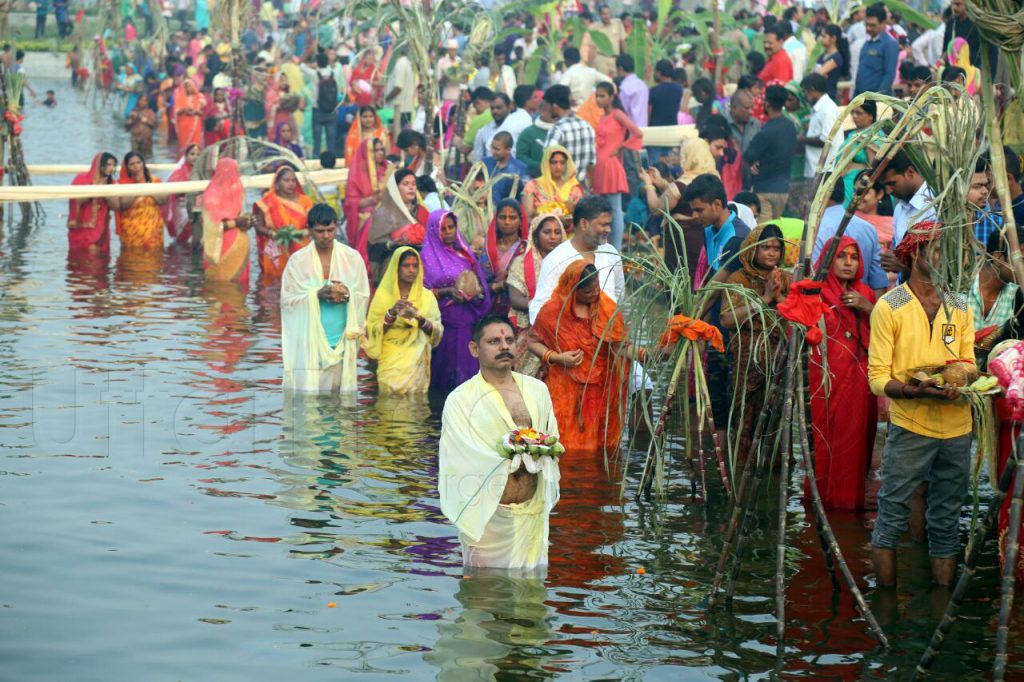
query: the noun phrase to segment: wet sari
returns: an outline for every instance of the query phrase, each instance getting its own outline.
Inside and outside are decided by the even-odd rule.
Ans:
[[[163,248],[164,220],[160,206],[153,197],[141,196],[135,198],[131,206],[117,212],[117,233],[122,246],[134,249],[158,250]],[[137,182],[128,175],[127,169],[123,167],[118,182],[123,185],[146,184],[147,182],[156,183],[161,182],[157,177],[147,181]]]
[[[398,317],[392,326],[385,330],[384,319],[387,312],[402,298],[398,278],[398,267],[404,253],[418,253],[412,247],[404,246],[394,252],[371,303],[367,316],[366,335],[363,346],[369,358],[377,360],[377,379],[380,393],[403,395],[414,393],[424,393],[429,389],[432,352],[442,340],[444,332],[440,311],[433,293],[423,286],[424,269],[421,261],[417,280],[411,287],[407,299],[432,326],[431,334],[425,334],[417,322]]]
[[[602,291],[597,301],[590,305],[589,318],[580,318],[575,313],[576,293],[586,261],[578,260],[570,264],[562,274],[550,300],[541,309],[530,333],[557,353],[576,350],[583,350],[583,361],[578,367],[570,368],[555,364],[549,366],[545,381],[551,395],[562,441],[568,455],[617,450],[621,441],[627,397],[630,360],[615,351],[628,339],[625,323],[614,301]]]
[[[81,199],[69,199],[68,230],[69,255],[99,255],[103,257],[109,256],[110,246],[110,233],[109,229],[110,207],[106,200],[101,198],[85,198]],[[101,174],[100,161],[103,154],[96,154],[88,171],[78,175],[72,180],[72,185],[87,185],[104,184]]]
[[[277,194],[276,187],[280,174],[291,168],[283,167],[276,172],[270,189],[254,204],[253,213],[261,213],[264,219],[264,223],[268,230],[277,231],[287,227],[306,231],[308,210],[313,206],[313,202],[305,193],[301,186],[297,187],[298,195],[294,198],[287,198]],[[302,239],[292,243],[286,248],[279,245],[277,241],[257,233],[257,249],[262,272],[267,277],[277,280],[281,277],[290,254],[295,252],[310,242],[308,234]]]
[[[358,250],[365,262],[369,263],[367,248],[368,242],[366,233],[369,228],[369,220],[378,204],[360,207],[360,203],[365,199],[379,193],[384,188],[386,166],[378,167],[375,161],[373,151],[374,140],[366,140],[358,148],[351,162],[343,206],[346,223],[346,234],[349,245]]]
[[[168,234],[173,241],[187,243],[191,238],[191,218],[188,208],[188,195],[182,194],[170,196],[166,204],[162,207],[162,211]],[[190,145],[184,149],[178,163],[167,178],[167,182],[185,182],[191,179],[193,168],[187,161],[189,151],[194,147],[198,148],[198,145]]]
[[[461,233],[456,229],[456,240],[454,246],[448,246],[441,240],[440,229],[444,217],[449,216],[456,221],[455,215],[449,211],[438,210],[431,213],[427,224],[426,237],[422,253],[422,266],[424,273],[424,286],[432,290],[456,287],[459,276],[468,271],[477,277],[482,294],[468,301],[452,294],[437,298],[445,334],[431,359],[431,390],[446,394],[479,371],[479,361],[468,352],[472,325],[490,311],[491,301],[483,270]]]
[[[244,210],[245,191],[237,161],[223,157],[218,163],[209,185],[200,198],[203,226],[203,268],[206,279],[210,281],[235,281],[247,286],[249,278],[249,237],[246,231],[238,229],[233,222]]]

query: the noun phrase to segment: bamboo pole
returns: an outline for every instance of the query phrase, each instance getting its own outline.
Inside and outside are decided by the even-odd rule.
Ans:
[[[924,676],[932,666],[959,614],[962,601],[970,583],[976,573],[977,564],[983,545],[993,537],[999,512],[1013,479],[1017,463],[1015,457],[1010,457],[1004,468],[984,519],[976,528],[964,564],[964,568],[952,593],[943,616],[932,637],[927,648],[915,670],[915,677]]]
[[[1015,478],[1009,518],[1009,522],[1002,575],[1000,607],[996,637],[996,653],[993,671],[993,681],[1000,682],[1005,679],[1006,675],[1010,612],[1013,604],[1021,522],[1024,509],[1024,476],[1018,475]]]
[[[820,538],[835,588],[839,589],[834,567],[830,559],[834,559],[854,599],[859,612],[867,622],[872,634],[883,647],[888,647],[889,643],[884,631],[868,606],[843,554],[827,516],[821,496],[807,438],[806,413],[801,409],[798,416],[799,426],[802,438],[803,459]],[[804,388],[802,374],[799,380],[800,404],[804,404]]]

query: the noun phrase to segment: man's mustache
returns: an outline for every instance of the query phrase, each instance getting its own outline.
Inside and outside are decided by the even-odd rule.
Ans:
[[[497,354],[496,359],[514,359],[514,355],[512,353],[506,352],[502,352],[502,353]]]

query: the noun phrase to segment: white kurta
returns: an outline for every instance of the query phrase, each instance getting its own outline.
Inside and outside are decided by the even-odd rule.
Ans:
[[[282,276],[281,294],[282,350],[285,389],[307,392],[342,390],[356,391],[356,363],[369,301],[369,288],[365,264],[357,251],[336,241],[333,245],[329,280],[343,283],[350,291],[345,330],[335,347],[330,346],[320,318],[320,301],[316,293],[324,286],[323,270],[315,244],[311,243],[291,255]]]
[[[537,483],[537,492],[531,500],[520,504],[500,505],[512,462],[498,453],[496,447],[502,436],[517,428],[499,392],[478,373],[449,394],[444,407],[439,448],[439,488],[442,513],[458,527],[466,566],[514,569],[531,569],[547,564],[549,515],[559,498],[560,473],[557,462],[548,456],[538,458],[542,466]],[[533,428],[549,435],[558,435],[558,428],[547,387],[543,382],[528,376],[513,373],[531,418]]]

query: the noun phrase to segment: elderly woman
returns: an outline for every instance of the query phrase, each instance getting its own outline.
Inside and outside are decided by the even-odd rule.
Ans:
[[[275,173],[271,187],[253,207],[254,227],[257,237],[257,251],[264,276],[270,279],[280,279],[290,255],[310,242],[307,230],[307,215],[314,202],[303,191],[293,166],[283,165]]]
[[[780,228],[773,223],[752,230],[744,241],[739,257],[742,268],[730,276],[726,283],[740,286],[744,291],[731,290],[725,293],[720,319],[723,327],[733,332],[730,336],[729,349],[733,357],[734,387],[734,413],[741,414],[735,432],[739,434],[735,473],[741,470],[751,447],[753,431],[758,414],[765,409],[765,397],[775,345],[783,330],[777,323],[776,305],[784,300],[791,282],[791,276],[781,269],[784,241]],[[717,415],[718,420],[725,420],[727,415]]]
[[[429,213],[419,201],[417,194],[416,175],[408,169],[399,169],[388,178],[380,204],[372,214],[368,228],[364,232],[371,271],[377,278],[381,275],[393,251],[400,246],[421,246],[424,242]]]
[[[478,360],[469,352],[472,325],[490,311],[491,301],[483,270],[464,238],[459,232],[455,214],[445,210],[437,210],[430,214],[422,256],[424,272],[424,285],[432,291],[438,301],[445,333],[431,361],[431,389],[446,394],[471,377],[479,370]]]
[[[531,224],[529,248],[514,259],[508,269],[507,280],[507,289],[510,300],[509,318],[516,330],[515,371],[539,378],[541,371],[540,358],[528,351],[528,339],[530,327],[529,312],[529,304],[536,291],[536,284],[542,260],[566,238],[561,220],[561,215],[556,213],[539,214]]]

